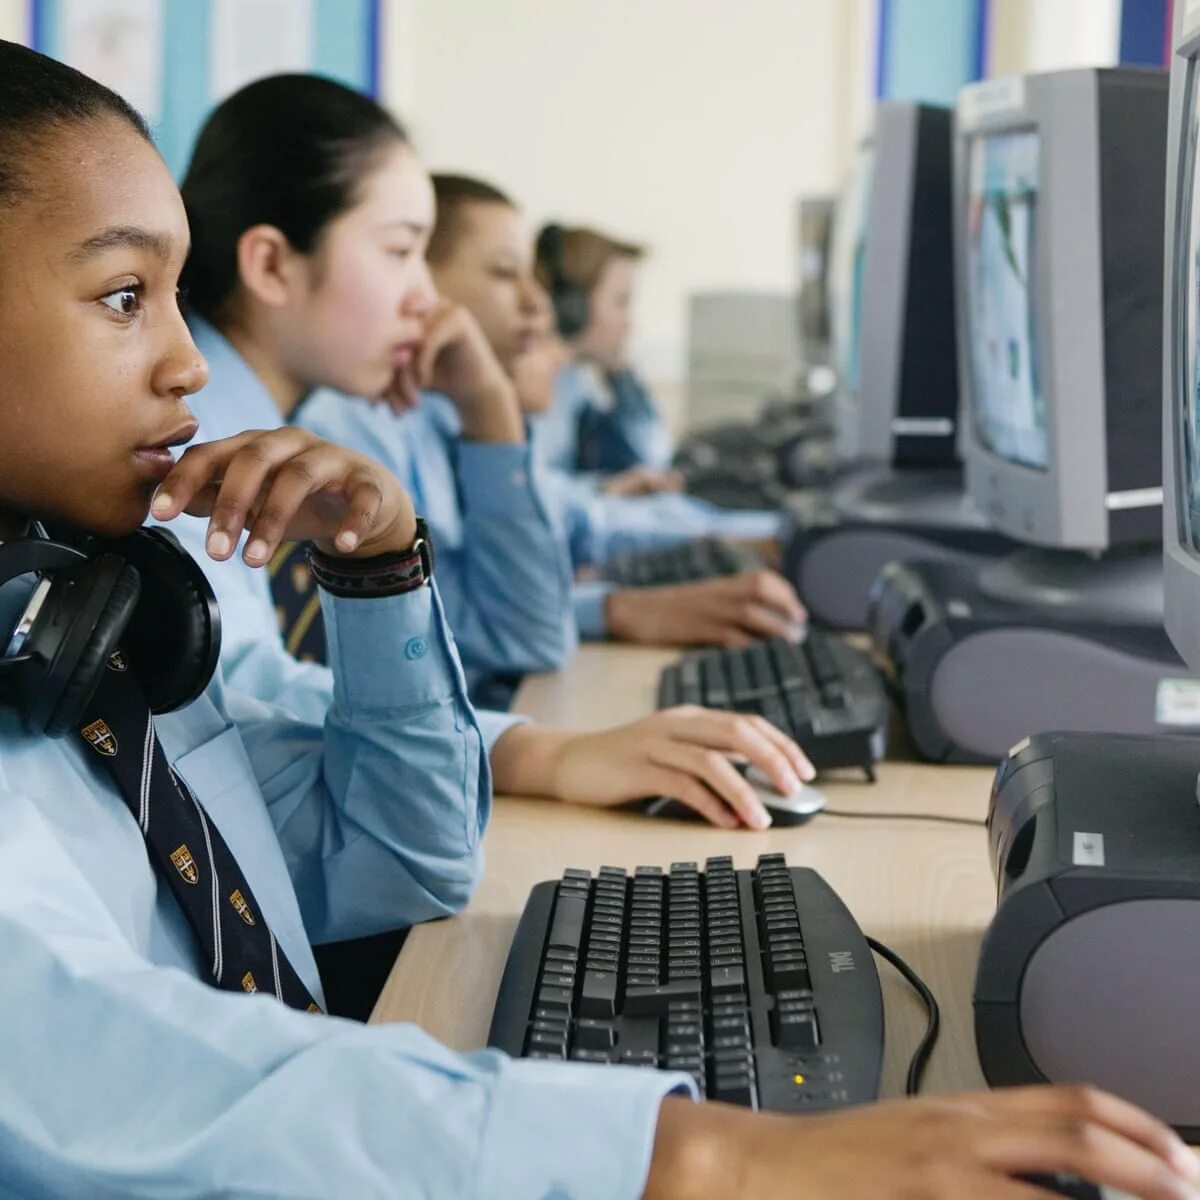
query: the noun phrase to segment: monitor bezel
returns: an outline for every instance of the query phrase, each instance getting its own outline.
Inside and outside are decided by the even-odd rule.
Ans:
[[[1187,169],[1194,158],[1189,117],[1192,97],[1200,84],[1200,4],[1177,5],[1171,72],[1168,127],[1164,273],[1165,307],[1163,369],[1163,527],[1165,627],[1178,652],[1193,670],[1200,670],[1200,551],[1192,545],[1188,532],[1188,483],[1181,415],[1177,411],[1176,399],[1187,385],[1186,258],[1179,260],[1180,223],[1192,194]]]
[[[961,412],[960,442],[969,493],[998,529],[1022,541],[1048,547],[1100,551],[1110,548],[1104,403],[1091,407],[1097,419],[1078,422],[1076,407],[1057,398],[1072,394],[1105,397],[1104,325],[1099,164],[1099,106],[1098,71],[1085,69],[992,80],[964,88],[956,105],[954,155],[955,298],[958,323]],[[1039,294],[1037,340],[1047,417],[1047,466],[1030,466],[1003,458],[981,440],[975,415],[966,266],[970,143],[976,137],[1030,130],[1039,134],[1038,194],[1035,281]]]

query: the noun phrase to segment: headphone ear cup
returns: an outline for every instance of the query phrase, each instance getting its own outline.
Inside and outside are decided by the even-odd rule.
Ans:
[[[69,666],[69,673],[45,723],[45,733],[53,737],[61,737],[77,729],[98,686],[107,661],[119,646],[124,632],[134,615],[141,590],[138,572],[131,567],[106,558],[97,565],[116,571],[107,600],[94,622],[92,630],[74,664]]]
[[[583,289],[562,279],[552,298],[556,315],[558,330],[561,336],[568,338],[576,337],[584,331],[588,324],[590,316],[588,295]]]
[[[177,710],[202,695],[217,667],[221,641],[221,623],[216,597],[200,565],[184,550],[175,535],[160,527],[146,527],[110,545],[113,552],[125,558],[141,576],[142,590],[137,609],[123,635],[121,648],[138,677],[153,713],[160,714]]]

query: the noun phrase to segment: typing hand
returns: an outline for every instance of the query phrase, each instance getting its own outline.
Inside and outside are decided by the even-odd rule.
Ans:
[[[442,299],[430,315],[423,340],[412,363],[398,371],[389,400],[400,411],[415,404],[416,388],[427,388],[444,393],[459,411],[465,438],[475,441],[520,443],[525,441],[525,432],[515,390],[476,321],[465,308]]]
[[[741,825],[763,830],[771,821],[753,789],[732,765],[730,754],[740,755],[763,771],[782,794],[794,791],[800,780],[810,781],[816,773],[806,757],[791,739],[762,718],[685,706],[663,711],[624,726],[593,734],[568,734],[526,726],[515,727],[498,740],[491,757],[496,791],[550,796],[570,803],[610,807],[657,794],[680,800],[716,826],[733,829]]]
[[[282,540],[314,540],[324,552],[351,557],[367,557],[412,547],[417,532],[411,500],[393,474],[367,457],[327,442],[297,427],[252,432],[189,447],[158,489],[150,510],[155,519],[168,521],[184,512],[210,518],[206,549],[215,560],[229,559],[244,528],[251,533],[242,557],[251,566],[265,566]]]
[[[1018,1175],[1069,1173],[1147,1200],[1196,1200],[1197,1160],[1168,1128],[1122,1100],[1086,1088],[1033,1088],[886,1103],[836,1115],[796,1118],[756,1114],[715,1104],[697,1105],[670,1097],[662,1105],[645,1200],[682,1200],[717,1195],[737,1200],[763,1196],[802,1197],[806,1200],[874,1200],[888,1196],[940,1200],[1049,1200],[1052,1194],[1020,1180]]]
[[[664,492],[679,492],[683,490],[683,477],[677,470],[661,469],[639,466],[620,472],[609,477],[603,482],[602,489],[605,494],[616,496],[641,496]]]
[[[745,646],[755,639],[776,636],[797,640],[807,615],[790,583],[774,571],[762,569],[735,575],[674,586],[617,590],[606,598],[607,625],[613,638],[634,642],[681,645]]]

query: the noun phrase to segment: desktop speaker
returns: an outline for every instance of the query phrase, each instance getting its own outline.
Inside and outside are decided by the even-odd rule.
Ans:
[[[1130,1099],[1176,1127],[1188,1140],[1200,1140],[1200,810],[1197,787],[1200,745],[1192,738],[1093,734],[1051,733],[1024,740],[997,769],[988,824],[991,859],[998,885],[998,910],[983,942],[975,988],[975,1036],[983,1072],[992,1085],[1088,1082]]]

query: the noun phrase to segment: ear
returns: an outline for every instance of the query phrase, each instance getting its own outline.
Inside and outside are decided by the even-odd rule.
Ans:
[[[285,307],[295,296],[301,279],[299,268],[302,256],[296,252],[283,232],[275,226],[263,224],[251,227],[243,232],[237,241],[237,265],[241,285],[258,302],[273,308]]]

